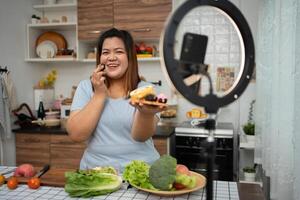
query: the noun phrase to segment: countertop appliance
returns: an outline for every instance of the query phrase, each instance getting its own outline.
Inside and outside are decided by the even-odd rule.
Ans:
[[[176,158],[178,163],[186,165],[190,170],[198,172],[206,176],[206,168],[205,149],[203,145],[203,141],[205,141],[208,135],[208,131],[201,125],[196,127],[191,126],[190,122],[188,121],[178,125],[175,129],[175,134],[174,155]],[[235,153],[237,149],[237,140],[234,133],[233,129],[233,125],[230,123],[218,123],[215,130],[216,150],[215,164],[213,172],[214,172],[214,179],[216,180],[231,181],[236,180],[237,170],[237,156]]]

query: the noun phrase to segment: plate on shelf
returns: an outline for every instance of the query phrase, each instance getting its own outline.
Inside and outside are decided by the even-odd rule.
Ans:
[[[66,40],[63,35],[60,34],[56,32],[48,31],[49,32],[45,32],[38,37],[36,41],[36,47],[41,43],[46,40],[54,42],[59,50],[63,49],[67,49],[67,44]]]
[[[53,42],[49,40],[46,40],[42,42],[36,47],[36,54],[41,58],[45,59],[50,58],[54,58],[56,54],[58,49],[57,48],[56,44]]]
[[[143,188],[133,185],[132,186],[140,190],[153,194],[161,196],[176,196],[186,194],[192,192],[194,192],[205,187],[206,183],[206,178],[202,175],[198,173],[191,171],[191,174],[194,176],[196,176],[197,182],[197,186],[191,189],[185,189],[173,191],[160,191],[147,189]]]

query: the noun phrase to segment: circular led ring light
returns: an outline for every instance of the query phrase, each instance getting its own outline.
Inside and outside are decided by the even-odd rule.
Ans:
[[[197,105],[205,107],[206,111],[209,113],[216,113],[219,108],[229,104],[239,98],[246,88],[251,79],[253,73],[255,54],[253,38],[247,22],[240,11],[233,4],[226,0],[219,1],[217,0],[188,0],[177,9],[169,18],[163,35],[162,36],[163,59],[165,66],[165,70],[171,82],[178,92],[191,102]],[[242,54],[242,64],[241,69],[234,86],[230,91],[225,94],[225,96],[220,97],[213,95],[200,96],[197,94],[183,82],[183,78],[178,71],[181,61],[175,60],[174,53],[174,44],[176,31],[183,17],[192,9],[200,6],[211,6],[222,11],[233,23],[239,31],[237,31],[240,37]]]

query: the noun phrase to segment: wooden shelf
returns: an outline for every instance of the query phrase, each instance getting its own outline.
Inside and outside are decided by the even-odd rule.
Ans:
[[[50,58],[46,59],[38,58],[29,58],[24,60],[27,62],[75,62],[78,60],[75,58]]]
[[[63,3],[61,4],[57,4],[47,5],[41,4],[43,5],[34,5],[33,8],[39,11],[76,11],[77,9],[77,3]]]

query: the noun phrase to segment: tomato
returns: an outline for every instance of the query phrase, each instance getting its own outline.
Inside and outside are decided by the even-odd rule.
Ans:
[[[27,183],[29,188],[34,189],[36,189],[40,187],[40,179],[36,177],[32,177],[34,178],[30,178]]]
[[[147,46],[145,50],[147,53],[152,54],[153,48],[149,46]]]
[[[5,175],[4,177],[1,173],[0,178],[0,186],[4,184],[5,180]]]
[[[173,185],[176,190],[180,190],[185,188],[186,187],[182,184],[178,183],[174,183]]]
[[[18,179],[14,176],[10,178],[9,179],[7,182],[7,187],[12,190],[17,188],[18,184]]]

